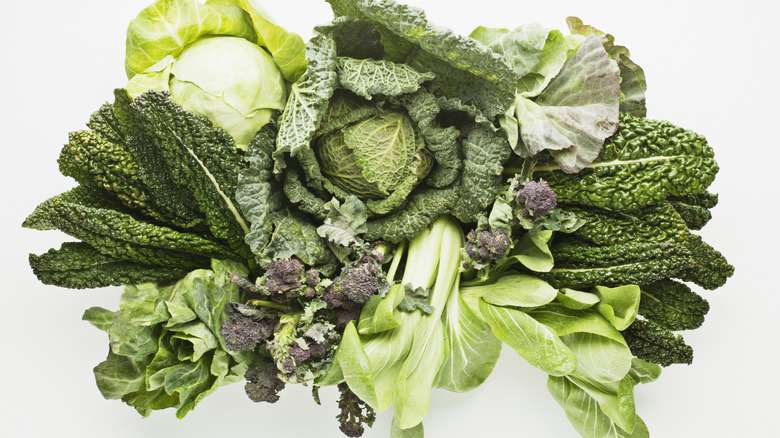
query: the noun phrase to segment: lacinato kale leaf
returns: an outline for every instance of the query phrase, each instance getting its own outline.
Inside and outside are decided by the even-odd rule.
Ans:
[[[549,160],[540,160],[534,170],[534,177],[544,179],[556,193],[560,203],[607,208],[614,210],[635,210],[660,203],[668,197],[703,192],[712,183],[718,170],[712,149],[705,138],[691,131],[676,126],[668,122],[645,119],[621,113],[619,127],[616,133],[606,141],[598,158],[576,174],[567,174]]]

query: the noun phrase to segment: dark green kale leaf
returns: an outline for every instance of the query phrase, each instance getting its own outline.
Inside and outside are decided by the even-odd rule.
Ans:
[[[658,364],[665,367],[675,363],[686,364],[691,364],[693,360],[693,349],[684,342],[682,336],[676,335],[669,330],[665,329],[649,320],[635,320],[622,334],[631,351],[636,357],[649,362]]]
[[[687,194],[704,192],[713,181],[718,170],[713,151],[704,137],[664,121],[649,120],[621,113],[618,131],[606,141],[598,158],[577,174],[565,174],[552,160],[540,161],[534,169],[534,176],[546,180],[556,193],[560,203],[604,208],[626,211],[635,210],[660,203],[670,196],[683,196]]]
[[[710,209],[714,208],[718,202],[718,195],[708,192],[704,192],[675,197],[670,197],[668,201],[678,212],[691,230],[701,230],[712,217]]]
[[[124,259],[115,258],[104,254],[88,244],[81,242],[67,242],[62,244],[61,249],[51,249],[46,253],[39,255],[30,254],[29,261],[34,273],[42,283],[76,289],[93,288],[150,282],[163,282],[175,280],[182,277],[191,270],[202,265],[195,260],[192,264],[175,267],[143,264]]]
[[[690,281],[708,290],[713,290],[723,286],[726,282],[734,273],[734,266],[730,265],[723,255],[708,244],[702,240],[701,236],[691,234],[687,246],[691,253],[691,262],[678,278],[684,281]]]
[[[696,329],[702,325],[709,308],[709,303],[685,284],[671,279],[664,279],[641,286],[641,296],[639,314],[663,328],[676,331]]]

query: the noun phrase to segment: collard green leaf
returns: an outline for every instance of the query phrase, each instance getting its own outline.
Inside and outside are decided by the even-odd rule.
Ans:
[[[329,0],[336,17],[345,16],[366,21],[374,25],[381,36],[386,59],[395,62],[404,62],[419,71],[431,72],[437,76],[436,85],[447,96],[475,102],[490,117],[503,113],[511,101],[515,86],[514,75],[506,64],[476,41],[430,24],[422,10],[397,3],[391,0]]]
[[[566,62],[560,72],[533,101],[518,95],[513,106],[507,114],[518,122],[520,135],[514,152],[523,157],[530,157],[548,149],[564,172],[577,173],[597,158],[605,140],[616,132],[618,125],[618,111],[620,95],[619,82],[613,71],[608,55],[595,37],[591,37],[583,43],[573,57]],[[504,129],[513,129],[511,125]]]
[[[339,82],[342,87],[370,101],[374,95],[395,96],[416,91],[423,82],[434,79],[435,75],[428,73],[422,73],[404,64],[400,64],[387,61],[368,59],[357,59],[342,57],[338,58],[338,72]]]
[[[577,360],[574,354],[561,340],[555,333],[526,313],[519,310],[492,305],[480,299],[479,306],[483,318],[490,326],[496,337],[510,346],[532,365],[552,375],[563,376],[573,373],[577,367]]]
[[[621,87],[621,99],[620,110],[639,117],[646,117],[646,98],[645,93],[647,86],[644,70],[629,58],[630,54],[626,47],[614,44],[614,37],[590,26],[584,24],[578,17],[568,17],[566,21],[569,29],[573,35],[584,37],[592,35],[600,37],[605,50],[618,65],[620,73]]]

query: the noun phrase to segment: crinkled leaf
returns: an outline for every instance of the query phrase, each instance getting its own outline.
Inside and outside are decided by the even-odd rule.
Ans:
[[[423,82],[434,79],[435,75],[428,73],[422,73],[406,65],[387,61],[368,59],[357,59],[342,57],[338,59],[338,70],[339,82],[342,87],[370,101],[374,95],[395,96],[416,91]]]
[[[397,3],[391,0],[329,0],[336,16],[345,16],[370,22],[381,35],[386,59],[407,64],[419,71],[431,72],[437,76],[436,87],[449,97],[456,97],[464,101],[472,101],[485,110],[486,115],[492,117],[503,112],[510,103],[515,89],[515,80],[512,71],[501,59],[476,41],[456,34],[450,30],[431,25],[422,10]]]
[[[274,157],[276,161],[274,173],[280,173],[284,166],[282,156],[287,153],[293,156],[298,155],[300,150],[308,150],[314,134],[323,118],[328,107],[328,101],[332,96],[337,83],[336,63],[336,48],[333,39],[325,35],[316,34],[307,44],[306,53],[309,60],[307,70],[293,85],[284,111],[279,120],[279,129]]]
[[[264,129],[248,144],[244,159],[249,165],[238,176],[236,191],[236,200],[243,215],[250,222],[250,230],[245,237],[246,242],[255,256],[261,256],[271,237],[273,225],[269,215],[278,208],[274,200],[275,193],[272,183],[272,173],[273,163],[272,154],[275,148],[274,139],[269,129]]]

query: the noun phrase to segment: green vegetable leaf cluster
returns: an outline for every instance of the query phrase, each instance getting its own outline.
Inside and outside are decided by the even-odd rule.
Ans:
[[[241,380],[248,367],[250,355],[228,351],[219,333],[222,325],[227,319],[226,303],[238,299],[238,287],[226,281],[228,270],[241,274],[244,268],[237,264],[214,261],[212,270],[195,270],[174,284],[165,286],[154,283],[146,283],[126,287],[117,312],[97,307],[89,308],[83,318],[109,334],[110,348],[107,359],[94,369],[97,384],[103,396],[109,399],[120,399],[146,417],[152,410],[175,408],[177,417],[182,418],[196,406],[203,398],[223,385]]]

